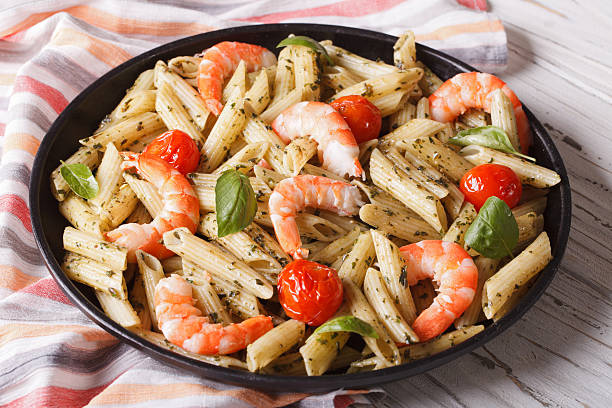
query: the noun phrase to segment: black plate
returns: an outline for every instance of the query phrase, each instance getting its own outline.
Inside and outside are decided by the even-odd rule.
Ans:
[[[517,306],[506,316],[496,323],[489,324],[483,332],[445,352],[407,364],[366,373],[317,377],[295,377],[262,375],[209,365],[169,351],[147,341],[116,324],[102,312],[92,291],[68,279],[60,268],[59,261],[63,256],[62,233],[67,223],[59,213],[57,204],[50,191],[49,176],[62,159],[70,156],[79,147],[78,140],[92,133],[104,116],[118,104],[127,89],[141,72],[154,67],[155,62],[182,55],[192,55],[218,42],[226,40],[254,43],[274,50],[277,43],[291,33],[310,36],[318,40],[329,39],[335,44],[365,57],[373,59],[380,58],[392,64],[392,47],[397,37],[376,32],[339,26],[306,24],[275,24],[232,28],[193,36],[161,46],[134,58],[112,70],[92,84],[72,101],[53,124],[41,143],[33,165],[30,187],[30,207],[34,234],[45,261],[53,277],[72,302],[94,321],[108,332],[157,359],[189,370],[197,374],[223,382],[277,391],[319,392],[340,388],[362,388],[413,376],[448,362],[486,343],[516,322],[538,299],[554,277],[567,243],[570,226],[571,202],[569,182],[562,160],[550,137],[530,111],[525,108],[533,129],[534,141],[530,154],[536,157],[539,164],[554,170],[561,176],[561,183],[551,190],[545,215],[545,229],[549,235],[554,258],[539,276],[535,284]],[[417,56],[440,77],[446,79],[460,72],[474,71],[475,69],[447,55],[417,43]]]

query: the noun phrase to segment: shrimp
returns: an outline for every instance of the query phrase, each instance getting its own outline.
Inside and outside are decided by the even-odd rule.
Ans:
[[[158,189],[163,202],[163,208],[150,224],[138,224],[134,223],[124,224],[106,234],[106,239],[119,245],[128,248],[128,262],[136,262],[134,251],[140,249],[160,259],[175,255],[161,243],[163,233],[179,227],[187,227],[191,232],[195,232],[199,218],[199,202],[193,189],[186,177],[161,158],[148,154],[141,154],[121,152],[125,160],[122,165],[123,170],[133,169]]]
[[[470,72],[458,74],[443,83],[429,98],[431,115],[432,119],[441,122],[451,122],[470,108],[483,109],[490,113],[491,93],[500,88],[510,99],[514,108],[520,145],[522,153],[527,154],[531,139],[528,119],[517,96],[502,80],[495,76],[487,73]]]
[[[230,42],[224,41],[213,46],[203,51],[201,62],[199,66],[197,85],[200,94],[204,100],[207,107],[215,116],[219,115],[223,107],[221,102],[222,90],[225,80],[231,76],[242,59],[245,62],[247,71],[251,72],[276,64],[276,56],[271,52],[265,48],[255,45],[238,42]]]
[[[298,137],[307,136],[315,140],[318,145],[318,156],[323,168],[342,176],[346,175],[366,178],[358,159],[359,153],[359,147],[350,128],[340,113],[335,110],[332,106],[321,102],[310,102],[306,101],[295,104],[278,115],[272,123],[272,128],[286,144]]]
[[[350,216],[356,214],[363,203],[358,187],[348,183],[319,176],[307,175],[300,175],[285,179],[277,184],[269,199],[269,211],[276,235],[281,247],[295,259],[305,259],[308,255],[308,250],[302,247],[299,231],[295,220],[297,213],[307,207],[311,207],[333,211],[343,216]]]
[[[420,280],[430,278],[439,284],[438,294],[434,299],[430,307],[421,312],[412,326],[421,341],[426,341],[435,337],[444,332],[468,307],[472,302],[476,291],[478,276],[478,270],[469,254],[459,244],[438,240],[425,240],[417,243],[404,246],[399,249],[406,265],[406,281],[408,285],[413,286]]]
[[[179,275],[173,274],[171,276],[160,280],[156,286],[154,299],[155,311],[158,320],[159,328],[170,342],[190,352],[207,355],[228,354],[241,350],[273,328],[271,317],[262,315],[250,318],[241,322],[224,326],[217,324],[210,323],[208,318],[201,316],[200,310],[193,306],[194,302],[191,285]]]

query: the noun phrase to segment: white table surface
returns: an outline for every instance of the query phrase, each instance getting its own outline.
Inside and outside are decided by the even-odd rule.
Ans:
[[[377,406],[386,407],[612,407],[612,337],[610,331],[612,311],[612,52],[612,0],[489,0],[490,10],[503,20],[509,40],[509,68],[500,75],[542,122],[554,140],[564,160],[570,179],[573,203],[571,232],[565,256],[554,280],[541,298],[519,322],[486,345],[450,363],[424,374],[386,385],[387,399],[371,401]]]

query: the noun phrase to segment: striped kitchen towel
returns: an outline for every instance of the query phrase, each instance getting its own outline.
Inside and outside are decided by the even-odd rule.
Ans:
[[[486,0],[318,0],[306,2],[266,0],[219,0],[215,1],[161,0],[146,2],[131,0],[32,0],[3,0],[0,13],[0,385],[0,406],[27,407],[131,406],[136,407],[171,406],[266,407],[293,404],[304,407],[343,407],[367,401],[359,392],[342,390],[322,395],[310,395],[295,393],[265,393],[222,384],[195,376],[152,359],[117,340],[99,328],[71,304],[48,275],[33,239],[27,201],[30,172],[35,153],[47,129],[68,103],[90,83],[113,67],[151,48],[184,36],[237,25],[285,22],[312,22],[361,27],[396,34],[410,28],[416,32],[418,41],[454,55],[484,70],[493,71],[503,69],[507,56],[505,35],[501,22],[486,12]]]

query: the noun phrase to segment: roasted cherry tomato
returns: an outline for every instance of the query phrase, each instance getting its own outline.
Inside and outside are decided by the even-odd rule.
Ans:
[[[365,98],[359,95],[349,95],[336,99],[330,105],[341,114],[349,126],[358,144],[378,138],[380,133],[382,119],[381,114],[379,109]]]
[[[511,208],[517,205],[520,199],[522,192],[521,182],[515,173],[509,167],[497,164],[483,164],[473,168],[464,174],[460,182],[460,189],[463,193],[467,201],[473,204],[478,212],[489,197],[495,196],[502,200]]]
[[[336,312],[343,300],[343,287],[335,269],[315,262],[304,260],[295,260],[284,267],[278,278],[278,299],[289,317],[312,326],[320,325],[329,319]]]
[[[188,135],[179,129],[176,129],[165,132],[156,138],[144,149],[143,153],[157,156],[170,164],[174,168],[183,174],[187,174],[196,170],[198,166],[200,157],[200,152],[194,140]]]

